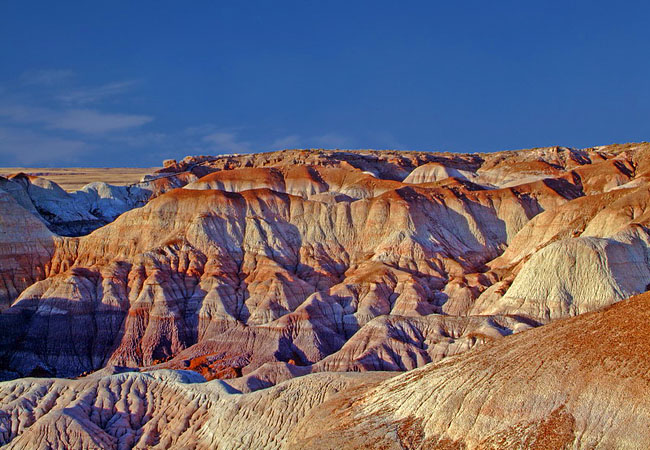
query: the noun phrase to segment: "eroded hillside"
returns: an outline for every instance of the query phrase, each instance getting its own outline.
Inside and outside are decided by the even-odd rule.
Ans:
[[[136,185],[118,187],[97,183],[68,194],[49,181],[19,174],[2,180],[4,259],[0,289],[6,309],[1,315],[0,359],[6,377],[40,374],[75,376],[110,365],[152,368],[194,369],[209,378],[231,379],[245,389],[257,389],[298,374],[327,371],[408,370],[553,320],[588,312],[646,290],[650,281],[648,212],[650,146],[644,143],[586,149],[548,148],[488,154],[446,154],[363,151],[287,151],[263,154],[187,158],[181,162],[167,161],[164,168]],[[80,237],[62,237],[50,231],[97,226],[108,223]]]
[[[337,448],[341,445],[423,448],[580,447],[634,446],[649,439],[643,432],[628,440],[624,429],[647,421],[645,370],[647,306],[646,296],[601,309],[650,288],[650,144],[628,144],[587,149],[547,148],[487,154],[303,150],[165,161],[164,168],[129,186],[94,183],[72,193],[45,179],[17,173],[0,181],[0,376],[5,379],[25,377],[83,377],[78,379],[28,378],[0,383],[0,443],[12,448],[130,448],[192,446],[199,448]],[[389,380],[396,372],[419,368]]]

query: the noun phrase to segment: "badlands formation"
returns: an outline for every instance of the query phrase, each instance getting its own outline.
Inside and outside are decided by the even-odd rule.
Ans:
[[[0,381],[0,424],[0,448],[27,448],[649,448],[649,360],[650,278],[650,143],[575,149],[558,147],[484,154],[460,154],[384,151],[290,150],[263,154],[192,157],[170,162],[133,185],[118,186],[97,182],[70,193],[47,179],[18,173],[0,179]]]

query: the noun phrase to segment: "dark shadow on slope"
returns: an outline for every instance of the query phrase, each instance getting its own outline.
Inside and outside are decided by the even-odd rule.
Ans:
[[[80,301],[71,301],[65,298],[50,297],[40,300],[23,300],[0,315],[0,324],[3,330],[0,340],[0,370],[14,371],[21,376],[46,376],[73,377],[102,368],[116,340],[119,336],[126,312],[115,307],[106,305],[102,306],[102,315],[98,324],[94,301],[90,300],[85,304]]]

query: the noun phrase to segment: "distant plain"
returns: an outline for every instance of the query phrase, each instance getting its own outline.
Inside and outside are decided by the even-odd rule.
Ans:
[[[89,183],[100,181],[115,185],[126,185],[139,182],[144,175],[150,174],[158,168],[143,168],[139,167],[117,168],[36,168],[14,167],[0,167],[0,176],[6,176],[17,173],[22,172],[29,175],[41,177],[48,179],[56,183],[68,192],[76,191]]]

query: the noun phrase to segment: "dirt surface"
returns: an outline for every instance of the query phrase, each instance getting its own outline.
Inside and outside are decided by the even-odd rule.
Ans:
[[[42,177],[50,180],[56,183],[64,189],[69,192],[75,191],[92,182],[100,181],[115,185],[125,185],[139,182],[144,175],[152,173],[159,168],[142,168],[138,167],[120,168],[48,168],[0,167],[0,176],[7,176],[11,174],[22,172],[29,175]]]

